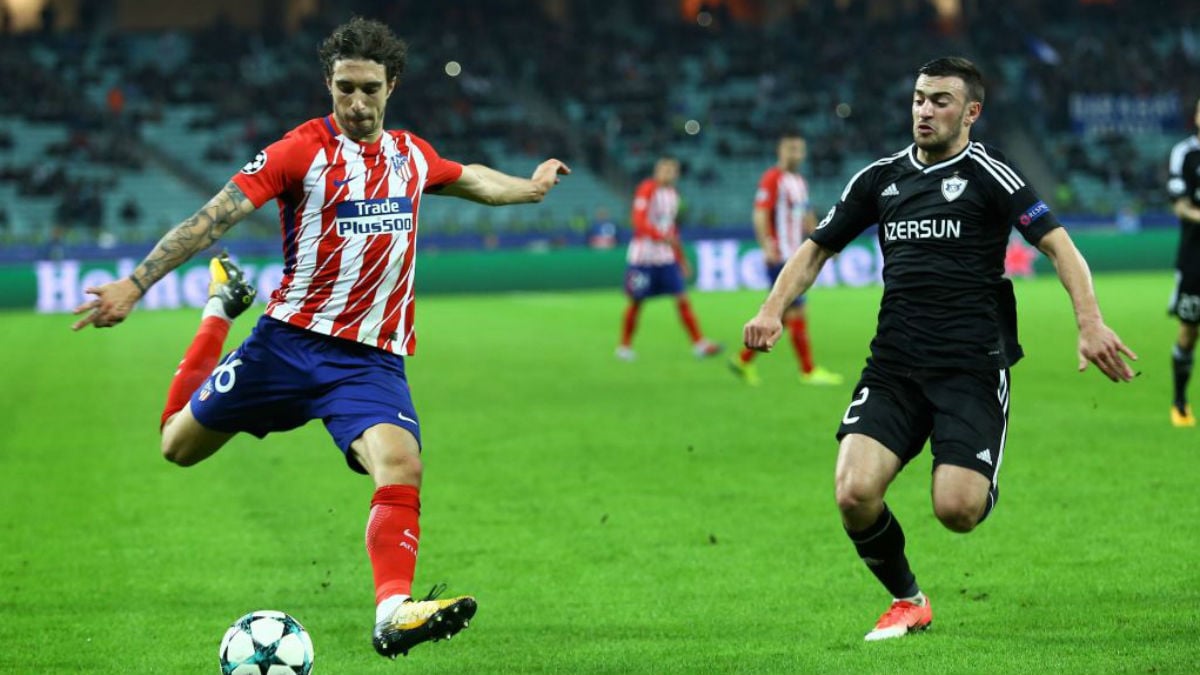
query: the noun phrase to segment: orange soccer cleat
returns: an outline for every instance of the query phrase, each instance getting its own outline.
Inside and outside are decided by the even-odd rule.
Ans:
[[[932,624],[932,611],[928,597],[922,596],[923,604],[916,604],[907,600],[894,600],[891,606],[880,618],[873,629],[865,637],[865,641],[874,641],[901,637],[911,632],[927,629]]]

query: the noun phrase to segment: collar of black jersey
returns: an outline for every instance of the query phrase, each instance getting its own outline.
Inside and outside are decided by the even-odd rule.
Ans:
[[[941,169],[954,164],[967,157],[975,142],[972,141],[967,144],[960,153],[950,158],[934,164],[926,166],[919,161],[916,157],[916,144],[911,144],[908,149],[908,156],[913,167],[925,174]]]

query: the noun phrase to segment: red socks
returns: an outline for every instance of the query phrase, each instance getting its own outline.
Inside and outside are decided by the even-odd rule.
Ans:
[[[788,321],[788,327],[790,332],[793,345],[801,364],[802,372],[806,374],[812,372],[814,368],[814,364],[806,326],[806,320],[803,318],[797,318]]]
[[[631,302],[627,308],[623,320],[621,340],[620,345],[628,348],[631,344],[632,338],[637,326],[637,321],[640,309],[640,303],[636,302]]]
[[[165,425],[166,421],[185,407],[192,394],[211,373],[219,361],[225,340],[232,324],[230,320],[215,316],[203,318],[195,336],[176,372],[170,385],[164,410],[161,419],[160,428]]]
[[[420,531],[419,526],[420,501],[418,488],[410,485],[386,485],[376,489],[372,501],[366,532],[366,548],[373,570],[377,604],[388,597],[399,594],[410,596],[415,572]]]
[[[678,309],[680,318],[689,334],[693,343],[697,343],[703,339],[697,320],[692,310],[689,299],[681,298],[678,301]]]

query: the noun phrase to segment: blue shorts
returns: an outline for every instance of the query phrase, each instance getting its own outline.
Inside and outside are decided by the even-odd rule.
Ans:
[[[773,286],[786,263],[771,264],[767,263],[767,271],[771,286]],[[801,294],[795,298],[789,307],[802,308],[806,305],[805,295]]]
[[[411,432],[420,444],[420,429],[406,378],[404,357],[361,343],[314,333],[263,315],[246,341],[226,356],[191,398],[191,411],[198,422],[206,428],[225,433],[247,432],[262,439],[269,433],[294,429],[313,419],[321,419],[352,470],[366,474],[349,447],[365,430],[379,423],[395,424]]]
[[[669,294],[676,295],[683,293],[685,289],[682,272],[677,262],[663,265],[629,265],[626,272],[625,283],[625,289],[630,298],[636,301],[640,301],[653,296]]]

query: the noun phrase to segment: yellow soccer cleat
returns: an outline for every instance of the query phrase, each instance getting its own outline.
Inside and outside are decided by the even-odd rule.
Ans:
[[[731,371],[749,386],[759,386],[761,382],[756,366],[752,363],[743,362],[739,354],[733,354],[728,361],[728,366]]]
[[[209,265],[210,274],[209,297],[219,298],[227,318],[234,319],[246,310],[253,302],[256,296],[256,289],[246,281],[244,273],[229,257],[227,252],[222,252],[219,256],[212,258]]]
[[[1176,405],[1172,405],[1170,411],[1171,422],[1174,427],[1196,427],[1196,420],[1192,413],[1190,406],[1185,404],[1182,408]]]
[[[844,380],[843,376],[828,370],[817,365],[810,373],[801,373],[800,379],[803,384],[826,386],[834,386],[842,384]]]
[[[376,624],[373,634],[373,645],[380,655],[391,658],[408,654],[409,650],[420,643],[450,638],[468,626],[469,620],[476,614],[477,606],[476,599],[468,595],[438,600],[437,596],[445,586],[435,587],[424,600],[409,600],[399,605],[389,618]]]

